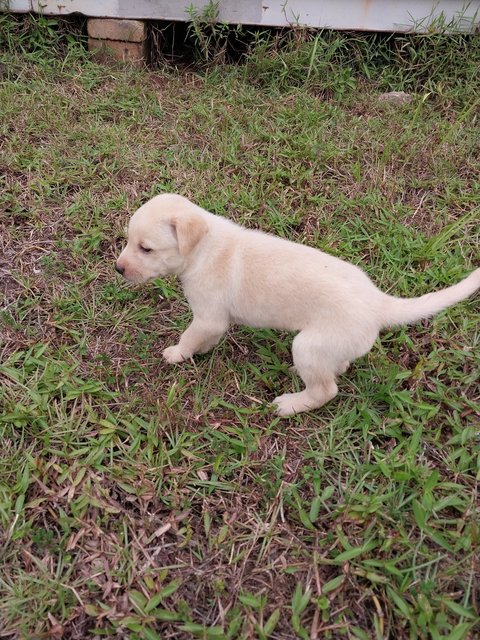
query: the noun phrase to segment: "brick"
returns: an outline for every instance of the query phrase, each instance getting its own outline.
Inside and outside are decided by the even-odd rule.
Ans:
[[[130,62],[138,66],[143,66],[143,61],[145,57],[144,43],[130,42],[125,42],[110,40],[104,40],[88,38],[88,46],[89,50],[94,52],[94,57],[98,62],[105,63],[116,61]]]
[[[87,22],[87,28],[89,37],[96,39],[132,42],[143,42],[146,37],[146,29],[145,22],[140,20],[89,18]]]

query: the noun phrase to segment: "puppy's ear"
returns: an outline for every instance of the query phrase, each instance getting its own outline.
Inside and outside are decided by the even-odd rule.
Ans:
[[[208,227],[206,222],[200,215],[192,214],[183,214],[174,217],[171,221],[171,226],[173,233],[177,240],[180,255],[185,256],[189,254],[208,231]]]

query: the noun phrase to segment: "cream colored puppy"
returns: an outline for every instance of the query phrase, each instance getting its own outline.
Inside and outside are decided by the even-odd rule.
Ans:
[[[401,299],[382,293],[360,268],[318,250],[257,231],[245,229],[226,219],[212,214],[179,195],[163,194],[153,198],[134,213],[129,225],[128,242],[118,259],[115,267],[127,280],[140,283],[173,273],[180,278],[185,295],[193,311],[193,320],[176,345],[166,348],[162,354],[168,363],[178,363],[211,349],[233,323],[298,332],[292,346],[294,364],[306,387],[301,392],[281,395],[274,400],[280,415],[284,416],[320,407],[337,394],[336,376],[346,371],[351,361],[369,352],[382,327],[416,322],[468,297],[480,287],[480,268],[458,284],[417,298]]]

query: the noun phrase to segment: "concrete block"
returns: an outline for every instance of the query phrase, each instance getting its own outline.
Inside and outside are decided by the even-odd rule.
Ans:
[[[88,38],[88,46],[89,50],[94,52],[94,57],[98,62],[107,63],[114,61],[120,61],[132,63],[138,66],[143,66],[143,62],[145,57],[145,50],[144,43],[136,42],[125,42],[110,40],[104,40]]]
[[[109,40],[129,42],[143,42],[146,37],[146,26],[145,22],[140,20],[116,19],[89,18],[87,22],[87,28],[89,37],[101,40]]]

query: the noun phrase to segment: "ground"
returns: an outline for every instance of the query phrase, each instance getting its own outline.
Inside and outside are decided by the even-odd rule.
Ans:
[[[219,66],[203,72],[165,67],[151,71],[98,66],[76,52],[57,62],[27,53],[5,53],[1,99],[0,289],[1,293],[0,402],[0,638],[273,638],[448,638],[452,640],[479,637],[478,486],[480,395],[480,345],[478,296],[414,327],[390,330],[341,379],[339,396],[320,410],[288,419],[277,419],[269,404],[276,395],[300,385],[290,367],[290,335],[235,327],[214,351],[174,368],[162,361],[161,352],[189,322],[189,311],[175,279],[130,287],[113,271],[129,216],[146,199],[165,190],[179,192],[215,213],[325,250],[362,266],[383,290],[410,297],[457,282],[479,264],[479,95],[466,83],[450,91],[416,91],[411,103],[398,106],[379,102],[380,87],[367,79],[329,81],[327,89],[258,82],[259,66]]]

